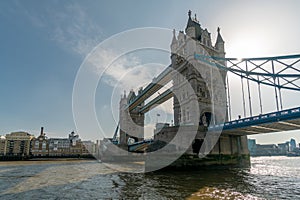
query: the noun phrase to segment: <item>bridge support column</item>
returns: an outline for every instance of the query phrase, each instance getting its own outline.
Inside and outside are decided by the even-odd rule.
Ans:
[[[229,135],[221,134],[217,142],[211,151],[203,158],[199,158],[198,154],[201,148],[204,143],[205,135],[208,134],[204,129],[200,127],[192,145],[191,145],[183,155],[169,166],[165,169],[178,169],[193,168],[198,169],[207,166],[227,166],[250,167],[250,154],[248,149],[247,136],[241,136]],[[156,141],[162,141],[166,143],[170,143],[177,133],[179,127],[165,127],[155,134],[154,139]],[[184,131],[188,134],[189,128],[188,126],[181,130]],[[167,159],[168,155],[165,155]]]
[[[230,165],[245,166],[249,166],[250,162],[250,156],[248,148],[247,139],[247,137],[245,136],[222,135],[221,135],[217,143],[212,150],[209,155],[206,156],[209,158],[214,158],[215,162],[221,165]]]

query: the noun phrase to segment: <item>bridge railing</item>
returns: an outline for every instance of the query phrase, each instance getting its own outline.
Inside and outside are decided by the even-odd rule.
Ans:
[[[294,108],[270,113],[251,117],[230,121],[223,124],[216,125],[214,126],[210,126],[209,129],[210,130],[222,128],[224,130],[246,127],[248,126],[274,122],[285,120],[295,119],[296,118],[300,118],[300,107],[296,107],[298,108]]]

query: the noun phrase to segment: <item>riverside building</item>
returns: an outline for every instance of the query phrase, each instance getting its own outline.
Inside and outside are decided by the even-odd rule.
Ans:
[[[6,155],[11,156],[29,156],[30,154],[30,150],[31,140],[33,137],[33,135],[29,134],[30,133],[19,131],[21,132],[13,132],[9,134],[6,135]]]

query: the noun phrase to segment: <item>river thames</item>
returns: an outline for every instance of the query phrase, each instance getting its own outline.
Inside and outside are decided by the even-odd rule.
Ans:
[[[0,162],[0,199],[45,199],[49,200],[54,199],[300,199],[300,157],[256,157],[251,159],[251,168],[245,169],[234,168],[224,170],[210,169],[195,171],[165,172],[142,174],[116,172],[109,168],[103,164],[93,160],[57,161],[32,161]]]

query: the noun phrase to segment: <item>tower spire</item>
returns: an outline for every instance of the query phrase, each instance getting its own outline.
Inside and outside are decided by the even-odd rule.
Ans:
[[[197,16],[195,12],[194,17],[194,21],[198,23]]]
[[[222,37],[220,32],[220,28],[218,26],[217,31],[217,37],[215,45],[215,48],[222,54],[218,55],[221,57],[225,57],[225,50],[224,43],[225,43]]]
[[[217,30],[218,34],[217,37],[217,39],[216,43],[224,43],[224,41],[220,33],[220,29],[218,26]]]
[[[194,22],[191,17],[192,12],[190,9],[188,12],[188,22],[186,28],[186,29],[190,27],[193,27],[194,26]]]
[[[173,29],[173,30],[173,38],[175,38],[176,40],[175,29]]]
[[[178,43],[177,42],[175,29],[173,29],[173,33],[172,44]]]
[[[178,41],[177,41],[175,29],[173,29],[173,36],[171,46],[171,50],[174,54],[178,46]]]

